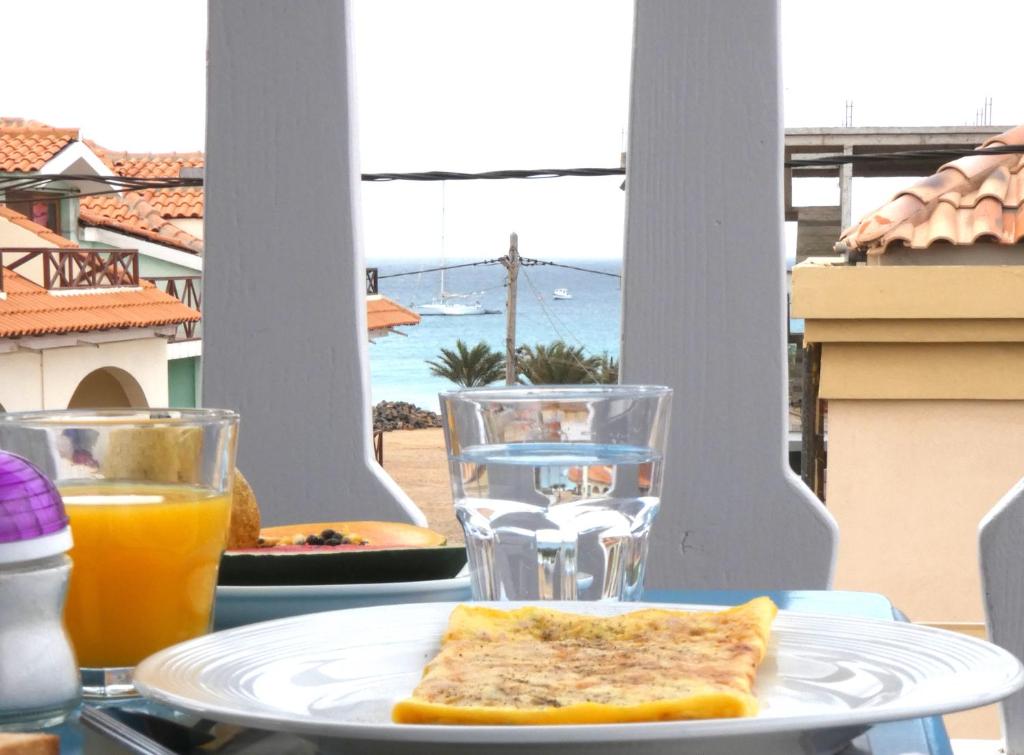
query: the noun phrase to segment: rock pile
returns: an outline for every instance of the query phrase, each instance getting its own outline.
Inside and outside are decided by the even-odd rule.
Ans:
[[[375,431],[381,430],[386,431],[405,429],[416,429],[441,427],[440,416],[433,412],[425,410],[406,402],[394,402],[382,401],[373,407],[373,426]]]

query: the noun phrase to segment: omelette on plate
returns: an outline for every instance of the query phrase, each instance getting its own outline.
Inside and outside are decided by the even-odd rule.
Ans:
[[[452,613],[438,655],[426,665],[422,679],[409,698],[398,702],[393,710],[394,722],[425,724],[590,724],[753,716],[759,708],[752,689],[758,666],[765,656],[770,627],[778,609],[768,597],[761,597],[739,606],[716,612],[650,609],[608,617],[587,616],[531,606],[508,611],[461,604]]]

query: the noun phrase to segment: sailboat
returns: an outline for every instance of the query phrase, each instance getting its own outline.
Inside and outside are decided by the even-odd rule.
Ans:
[[[465,316],[472,315],[494,314],[494,310],[486,310],[478,298],[479,294],[473,293],[466,294],[447,292],[445,288],[445,264],[444,260],[445,242],[445,183],[442,181],[442,214],[440,287],[439,294],[430,303],[418,305],[416,309],[423,315]]]
[[[445,291],[445,275],[444,262],[442,257],[441,280],[439,294],[430,303],[419,305],[417,308],[422,315],[436,315],[457,316],[491,314],[491,312],[485,309],[479,299],[471,300],[479,294],[472,293],[468,294],[454,293]]]
[[[465,294],[455,294],[444,292],[442,288],[441,294],[431,302],[417,307],[421,315],[435,315],[458,316],[490,314],[479,301],[467,302],[452,301],[452,299],[471,295]]]

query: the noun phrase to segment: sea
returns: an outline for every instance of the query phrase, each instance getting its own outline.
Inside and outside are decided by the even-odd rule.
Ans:
[[[378,338],[369,345],[373,401],[405,401],[431,411],[439,411],[438,392],[456,388],[452,382],[432,375],[427,360],[438,360],[442,348],[454,349],[457,338],[472,346],[482,341],[504,354],[506,325],[506,270],[499,264],[449,269],[445,274],[445,289],[452,293],[481,292],[478,298],[486,308],[498,314],[466,316],[423,316],[419,325],[398,328],[401,333]],[[586,354],[619,357],[621,309],[621,260],[551,260],[597,273],[543,265],[521,266],[518,280],[516,316],[516,344],[523,345],[548,344],[559,339],[573,346],[581,346]],[[366,265],[378,268],[380,294],[415,310],[416,305],[429,303],[440,293],[440,272],[421,272],[441,265],[439,260],[369,260]],[[553,290],[566,287],[572,295],[572,300],[554,300]],[[451,266],[482,261],[446,259],[444,265]]]

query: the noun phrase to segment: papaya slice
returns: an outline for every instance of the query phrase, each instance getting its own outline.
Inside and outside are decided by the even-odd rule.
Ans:
[[[377,521],[352,521],[348,522],[324,522],[293,524],[261,528],[260,537],[265,547],[285,548],[301,545],[300,539],[321,535],[324,531],[331,531],[340,536],[341,544],[328,545],[318,543],[312,547],[332,547],[342,549],[362,549],[436,547],[445,545],[447,541],[444,535],[426,528],[404,523]]]
[[[221,561],[218,582],[222,586],[246,586],[358,584],[448,579],[458,574],[468,559],[463,545],[447,545],[445,536],[432,530],[403,523],[368,521],[351,522],[318,522],[274,526],[261,529],[262,547],[227,550]],[[322,535],[325,529],[344,536],[346,541],[335,545],[335,538],[319,539],[324,544],[298,544],[297,539],[307,540],[311,535]]]

